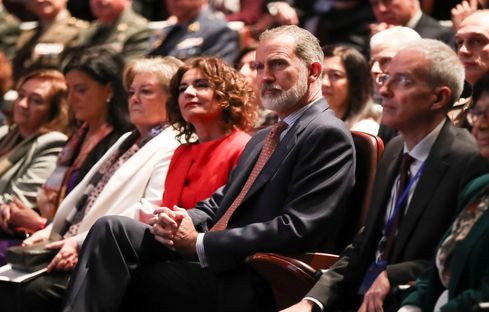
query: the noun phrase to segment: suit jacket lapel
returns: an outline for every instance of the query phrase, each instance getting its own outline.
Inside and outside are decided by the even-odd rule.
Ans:
[[[396,262],[415,228],[428,205],[432,195],[435,191],[449,166],[449,164],[446,159],[453,141],[453,135],[449,136],[450,132],[454,131],[450,122],[446,122],[432,148],[430,154],[427,159],[425,167],[417,184],[406,214],[399,229],[391,259]]]
[[[368,241],[373,241],[377,244],[380,238],[381,232],[384,227],[388,201],[390,197],[392,186],[396,177],[398,174],[400,163],[400,158],[403,148],[403,141],[399,141],[396,143],[393,142],[389,144],[397,144],[389,154],[385,153],[381,160],[381,164],[386,164],[384,169],[377,172],[377,178],[374,190],[375,198],[371,205],[366,222],[366,236],[370,237],[375,234],[376,239],[368,239]]]
[[[259,175],[242,201],[245,201],[263,186],[275,173],[281,165],[286,156],[295,145],[299,136],[307,125],[316,117],[318,112],[326,110],[327,106],[325,100],[323,99],[309,107],[286,134],[277,147],[277,148],[263,168]],[[260,152],[263,145],[262,142],[260,145]],[[255,166],[256,158],[252,165]],[[249,174],[245,177],[247,178]]]

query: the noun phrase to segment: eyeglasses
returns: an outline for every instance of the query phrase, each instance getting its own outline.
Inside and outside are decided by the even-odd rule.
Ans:
[[[467,120],[470,125],[473,126],[479,121],[481,117],[484,117],[486,122],[489,122],[489,107],[487,107],[483,110],[480,110],[476,108],[469,109],[467,115]]]
[[[392,76],[388,74],[381,74],[376,77],[376,82],[379,86],[383,86],[389,83],[390,83],[393,88],[401,87],[402,88],[406,88],[413,84],[413,80],[406,75],[404,74],[396,74]]]

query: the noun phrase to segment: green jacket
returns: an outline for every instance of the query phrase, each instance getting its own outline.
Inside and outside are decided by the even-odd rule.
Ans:
[[[479,302],[489,301],[489,211],[486,211],[474,225],[467,236],[457,247],[453,255],[451,277],[448,288],[449,294],[449,298],[448,303],[441,307],[441,312],[471,311],[474,305]],[[445,289],[442,285],[439,278],[437,269],[433,261],[433,265],[417,279],[415,286],[411,287],[401,305],[411,305],[419,307],[424,311],[433,311],[434,306],[439,296]],[[459,207],[464,208],[470,204],[474,198],[489,182],[489,173],[481,176],[469,183],[461,195],[459,202]]]
[[[87,30],[82,32],[79,43],[80,45],[89,47],[98,46],[106,46],[121,54],[126,61],[130,59],[136,58],[144,55],[148,48],[149,40],[152,33],[148,26],[148,21],[144,18],[136,13],[130,7],[123,11],[121,15],[115,22],[110,25],[104,25],[98,21],[94,21]]]

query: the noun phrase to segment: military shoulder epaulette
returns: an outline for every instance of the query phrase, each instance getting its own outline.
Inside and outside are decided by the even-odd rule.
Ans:
[[[68,20],[68,25],[73,26],[77,28],[84,28],[82,29],[88,28],[89,24],[88,22],[80,19],[78,19],[74,17],[70,17]]]

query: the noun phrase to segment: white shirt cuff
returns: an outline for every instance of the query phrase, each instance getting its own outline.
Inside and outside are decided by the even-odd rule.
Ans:
[[[208,265],[205,253],[204,247],[204,243],[203,241],[204,237],[204,233],[200,233],[197,235],[196,246],[196,251],[200,264],[202,268],[206,268]]]
[[[323,311],[324,309],[324,307],[322,303],[316,299],[311,297],[306,297],[303,299],[311,301],[317,305],[318,307],[319,305],[320,310]]]
[[[423,311],[419,308],[415,306],[409,305],[407,305],[402,307],[397,311],[400,312],[421,312]]]

